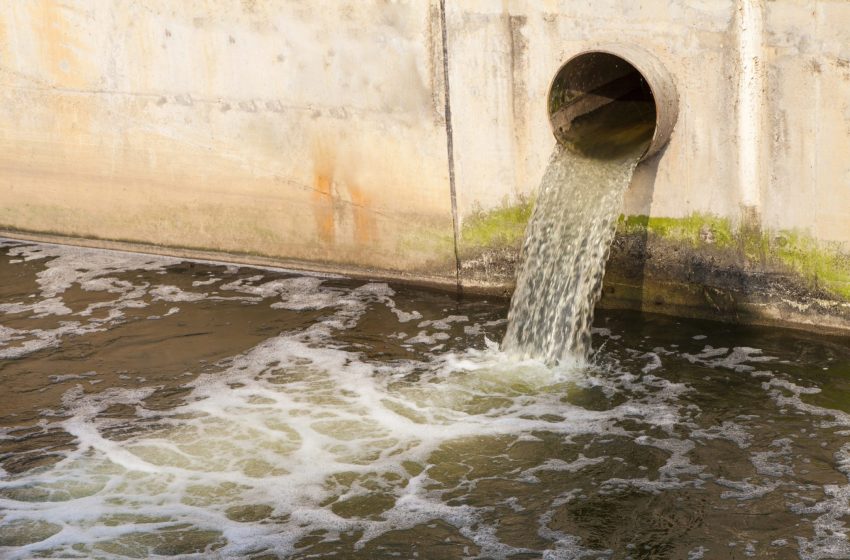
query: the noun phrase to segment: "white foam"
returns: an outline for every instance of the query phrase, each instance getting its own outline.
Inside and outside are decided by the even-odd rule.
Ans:
[[[703,546],[700,546],[695,548],[688,552],[687,560],[700,560],[704,558],[707,551],[711,550]]]
[[[645,477],[633,479],[612,478],[603,482],[600,489],[600,494],[615,494],[620,493],[629,488],[635,488],[648,493],[658,494],[664,491],[692,487],[699,487],[703,486],[703,480],[697,477],[706,467],[691,464],[688,454],[696,445],[691,441],[674,438],[660,439],[648,436],[640,436],[635,439],[636,444],[652,446],[670,453],[666,462],[657,470],[658,478],[651,480]]]
[[[715,368],[719,367],[729,369],[738,372],[752,372],[755,368],[748,363],[762,363],[774,361],[774,357],[762,355],[762,350],[748,347],[734,347],[730,353],[729,348],[717,348],[707,345],[700,354],[693,354],[683,353],[682,356],[692,363],[697,363],[709,366]]]
[[[762,475],[777,477],[794,474],[794,470],[790,463],[792,459],[791,447],[792,441],[787,438],[782,438],[773,441],[771,444],[772,450],[751,453],[751,461],[755,467],[757,472]]]
[[[409,344],[416,344],[433,345],[438,341],[450,339],[450,335],[440,332],[434,333],[429,335],[424,329],[415,336],[408,338],[405,342]]]
[[[648,353],[643,356],[649,359],[649,363],[644,366],[641,371],[645,374],[663,367],[663,364],[660,357],[657,353],[653,352]]]
[[[724,421],[719,424],[706,429],[696,429],[692,431],[692,437],[702,439],[712,440],[715,439],[724,439],[732,442],[742,449],[748,448],[751,444],[752,436],[743,425],[730,421]]]
[[[104,330],[124,319],[124,309],[147,307],[149,301],[180,302],[195,302],[207,299],[215,300],[234,299],[248,303],[258,302],[265,298],[281,298],[271,307],[294,310],[321,309],[336,306],[349,306],[353,318],[369,303],[356,298],[346,300],[345,290],[327,289],[321,286],[325,278],[313,275],[274,280],[256,285],[264,276],[258,275],[219,286],[222,291],[239,293],[232,298],[199,292],[190,292],[173,285],[151,285],[146,282],[136,283],[116,278],[116,274],[132,271],[164,273],[168,267],[182,262],[175,259],[115,251],[106,251],[56,245],[16,245],[7,252],[21,257],[23,261],[44,260],[44,268],[36,274],[39,291],[36,301],[0,303],[0,314],[29,314],[34,318],[69,315],[73,312],[62,299],[62,295],[76,283],[85,291],[97,291],[118,295],[115,299],[93,303],[77,313],[85,321],[65,321],[51,329],[18,330],[6,328],[0,331],[0,358],[19,358],[43,349],[58,346],[64,337]],[[384,302],[394,313],[403,314],[391,299],[393,291],[384,284],[365,288],[371,301]],[[88,319],[101,310],[107,310],[106,318]],[[171,307],[165,316],[179,312],[179,308]],[[239,268],[228,268],[229,273],[236,273]],[[150,319],[160,319],[160,315],[151,315]]]
[[[387,284],[369,283],[355,288],[329,287],[321,277],[267,279],[262,275],[229,281],[210,294],[116,277],[123,270],[108,259],[93,269],[47,275],[40,298],[27,312],[60,310],[62,286],[78,281],[83,289],[117,294],[112,301],[96,303],[51,330],[18,330],[0,326],[0,357],[21,357],[36,349],[58,345],[63,337],[99,331],[121,320],[125,309],[149,305],[147,300],[195,302],[231,299],[293,310],[325,310],[311,327],[271,338],[195,378],[183,405],[165,411],[146,408],[157,388],[108,390],[88,395],[80,385],[66,392],[62,411],[43,411],[45,422],[76,437],[74,448],[52,467],[15,476],[0,470],[0,528],[19,522],[49,524],[57,530],[40,541],[13,550],[0,548],[0,555],[23,559],[42,552],[88,554],[100,543],[125,540],[135,533],[187,527],[221,533],[220,557],[239,557],[268,548],[284,555],[295,551],[297,541],[320,530],[329,541],[354,531],[362,533],[358,548],[380,535],[440,519],[481,548],[481,557],[498,558],[520,553],[549,558],[603,557],[612,551],[586,549],[577,537],[551,529],[557,508],[580,498],[582,490],[565,488],[538,518],[539,536],[550,542],[548,551],[502,544],[488,507],[447,504],[446,495],[475,481],[462,479],[454,489],[434,477],[433,453],[454,442],[485,442],[509,436],[512,442],[544,443],[543,432],[568,443],[588,435],[597,445],[621,437],[666,458],[658,470],[643,468],[638,478],[610,478],[599,486],[601,496],[636,490],[652,494],[719,483],[723,498],[748,503],[789,484],[793,469],[790,439],[776,439],[767,447],[750,433],[752,414],[700,428],[699,407],[682,399],[692,388],[661,377],[664,366],[672,370],[677,354],[662,347],[629,353],[630,370],[578,362],[550,368],[537,360],[511,360],[485,335],[484,349],[446,352],[420,360],[378,362],[340,346],[336,330],[355,328],[368,309],[377,305],[396,315],[399,323],[421,319],[419,312],[399,310]],[[774,359],[750,347],[705,348],[683,357],[695,364],[739,372],[778,406],[823,420],[819,427],[850,427],[848,415],[806,403],[803,399],[821,390],[759,367]],[[825,486],[823,497],[792,506],[793,513],[813,518],[814,538],[797,537],[802,558],[836,558],[845,553],[850,484]],[[759,476],[739,480],[717,479],[704,466],[692,463],[695,446],[722,438],[745,450]],[[612,455],[565,460],[551,457],[512,472],[515,481],[532,484],[556,472],[582,477],[628,461]],[[436,353],[455,327],[479,335],[505,321],[465,324],[467,316],[452,315],[418,322],[415,336],[402,335],[408,345],[426,345]],[[343,517],[333,506],[378,494],[392,498],[387,510],[372,517]],[[571,405],[567,394],[599,389],[615,403],[602,411]],[[244,523],[231,519],[230,507],[267,506],[272,511],[262,522]],[[97,371],[75,376],[56,372],[53,382],[98,382]],[[850,478],[850,443],[836,453],[836,468]],[[137,410],[131,421],[103,413],[118,404]],[[20,253],[24,259],[60,260],[60,268],[73,261],[30,250]],[[107,524],[103,520],[130,512],[137,518]],[[98,308],[108,310],[107,318],[89,319]],[[506,500],[504,505],[521,512],[522,502]],[[173,306],[163,316],[180,312]]]
[[[140,299],[146,295],[147,284],[136,285],[125,280],[119,280],[111,275],[131,270],[144,271],[163,271],[167,267],[180,262],[174,259],[111,251],[106,251],[55,245],[15,245],[7,252],[11,255],[21,256],[23,261],[45,260],[44,268],[37,273],[36,280],[39,290],[35,301],[7,303],[0,305],[0,313],[9,314],[30,313],[32,318],[39,319],[52,316],[68,316],[73,312],[62,299],[63,294],[76,283],[85,291],[101,291],[118,295],[117,299],[90,304],[76,315],[86,321],[59,321],[56,327],[26,330],[5,329],[0,331],[0,358],[19,358],[35,352],[59,345],[64,337],[101,331],[123,318],[122,309],[143,307],[148,304]],[[107,309],[106,318],[89,319],[96,310]]]
[[[428,476],[428,458],[447,441],[509,435],[532,442],[534,432],[547,431],[570,437],[580,434],[626,434],[615,422],[626,416],[660,427],[676,423],[675,412],[661,403],[648,408],[627,402],[611,410],[591,411],[562,402],[560,387],[580,373],[566,367],[553,370],[536,361],[510,362],[490,340],[487,350],[437,356],[416,384],[390,385],[399,373],[421,367],[418,363],[383,365],[364,362],[358,354],[329,346],[334,329],[351,327],[373,303],[389,305],[390,289],[383,284],[367,284],[349,291],[334,291],[333,314],[304,332],[274,337],[227,361],[226,372],[197,376],[184,405],[165,412],[145,409],[144,401],[155,389],[112,389],[88,396],[79,386],[67,392],[63,402],[70,417],[61,426],[78,440],[76,450],[47,472],[0,479],[0,490],[77,488],[74,481],[92,481],[67,499],[50,502],[26,502],[0,497],[6,523],[34,518],[58,525],[62,530],[45,540],[22,547],[12,555],[19,558],[49,548],[68,551],[74,544],[86,546],[136,533],[187,524],[197,529],[220,530],[227,543],[218,553],[228,557],[266,546],[286,555],[301,537],[318,530],[328,531],[328,538],[346,531],[362,531],[361,545],[378,535],[438,518],[451,524],[494,558],[524,550],[499,543],[494,527],[483,522],[478,508],[446,505]],[[377,519],[343,518],[321,504],[341,502],[374,492],[375,484],[394,497],[394,505]],[[269,505],[281,521],[244,525],[227,518],[228,507],[253,504]],[[664,470],[664,480],[696,471],[684,463],[685,442],[647,439],[644,443],[673,452]],[[138,418],[129,437],[111,439],[109,429],[119,422],[101,414],[116,403],[136,407]],[[581,456],[573,462],[551,461],[527,472],[530,478],[544,470],[574,472],[606,460]],[[576,538],[541,528],[555,541],[548,557],[584,550]],[[100,519],[127,511],[128,503],[135,514],[165,521],[125,523],[105,528]],[[340,489],[327,483],[342,473],[353,473],[355,480]],[[491,409],[482,410],[478,402],[483,395],[502,395]],[[413,477],[401,464],[421,464],[425,470]]]
[[[21,303],[22,302],[12,303],[0,304],[0,313],[8,314],[32,313],[34,318],[41,318],[52,315],[68,315],[73,311],[63,304],[62,298],[56,297],[52,297],[40,300],[31,304]]]
[[[798,514],[807,515],[819,515],[812,523],[815,535],[811,539],[797,537],[800,556],[803,560],[815,560],[839,558],[850,558],[850,540],[848,540],[848,529],[844,521],[850,514],[850,484],[843,485],[824,485],[824,499],[810,506],[799,504],[792,505],[791,510]],[[850,443],[843,445],[835,454],[836,467],[850,479]]]
[[[462,315],[450,315],[442,319],[421,321],[417,326],[420,328],[428,328],[428,327],[440,330],[447,330],[451,329],[451,324],[454,323],[468,322],[469,320],[468,316]]]
[[[160,271],[167,267],[180,263],[177,259],[116,251],[108,251],[66,246],[41,244],[14,247],[8,251],[10,255],[22,256],[25,261],[44,259],[50,259],[45,269],[37,274],[37,280],[42,296],[48,298],[62,294],[75,283],[83,283],[118,272],[130,270],[145,271]]]
[[[153,301],[180,302],[192,302],[199,301],[206,298],[207,294],[203,293],[186,292],[176,286],[168,285],[161,285],[151,289],[148,293],[153,297]]]
[[[736,481],[723,478],[718,478],[714,480],[719,485],[732,489],[721,493],[721,498],[726,499],[734,499],[744,501],[760,498],[772,492],[783,484],[779,481],[771,480],[767,481],[763,484],[757,484],[749,482],[749,480]]]
[[[536,474],[544,471],[563,472],[574,473],[587,467],[601,463],[608,458],[604,456],[600,457],[588,458],[580,453],[578,458],[570,462],[568,462],[558,459],[549,459],[537,466],[525,470],[519,477],[520,480],[531,482],[540,482]]]
[[[69,335],[81,335],[106,329],[98,323],[91,323],[84,325],[76,321],[62,321],[56,329],[43,329],[21,330],[0,326],[0,359],[14,359],[21,358],[34,352],[58,346],[62,338]]]

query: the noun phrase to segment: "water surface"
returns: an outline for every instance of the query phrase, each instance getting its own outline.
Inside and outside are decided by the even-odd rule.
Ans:
[[[547,367],[541,361],[511,359],[497,348],[506,330],[507,301],[471,299],[385,284],[101,251],[3,242],[0,259],[0,558],[643,558],[850,558],[846,525],[850,511],[850,352],[847,341],[782,330],[764,330],[622,313],[598,313],[593,326],[594,353],[586,366]]]

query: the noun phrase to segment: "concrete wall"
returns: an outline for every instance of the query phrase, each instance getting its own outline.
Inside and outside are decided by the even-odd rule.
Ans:
[[[509,290],[524,229],[540,178],[554,145],[546,112],[546,90],[561,64],[575,54],[602,45],[635,44],[653,53],[673,74],[680,96],[680,119],[666,151],[640,166],[625,201],[623,224],[613,251],[604,303],[689,315],[778,323],[825,323],[837,329],[850,329],[850,157],[850,3],[836,0],[524,0],[297,1],[293,0],[17,0],[0,9],[0,228],[25,236],[39,233],[157,245],[159,250],[218,251],[233,259],[274,261],[464,286],[468,289]]]
[[[405,4],[354,1],[67,0],[19,0],[4,3],[0,15],[0,223],[6,228],[323,262],[450,277],[456,270],[447,164],[442,51],[439,4],[420,1]]]

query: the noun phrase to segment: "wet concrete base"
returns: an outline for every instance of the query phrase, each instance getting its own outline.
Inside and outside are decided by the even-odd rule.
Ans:
[[[173,245],[152,244],[129,240],[117,240],[65,235],[0,228],[0,237],[15,240],[130,252],[228,264],[280,268],[295,271],[329,274],[338,274],[355,279],[376,279],[446,291],[455,291],[458,284],[455,275],[455,262],[439,258],[428,264],[427,268],[410,271],[381,269],[367,266],[360,266],[350,263],[342,263],[284,258],[247,252],[243,253],[235,253],[231,251],[209,250]]]
[[[706,244],[697,246],[644,231],[632,232],[618,231],[608,260],[600,308],[637,310],[681,317],[715,320],[732,323],[788,327],[820,332],[850,335],[850,302],[826,289],[818,287],[816,279],[805,278],[779,263],[766,266],[764,261],[748,259],[743,248]],[[520,251],[518,245],[498,245],[486,248],[467,248],[460,253],[459,280],[445,268],[438,273],[407,273],[326,263],[285,260],[247,254],[240,255],[108,240],[88,239],[0,230],[0,235],[9,238],[138,252],[237,264],[284,267],[288,269],[340,274],[353,278],[383,280],[447,291],[459,290],[468,295],[484,295],[511,298]]]
[[[725,248],[695,247],[656,236],[622,234],[617,236],[611,249],[601,306],[610,309],[633,309],[684,317],[710,319],[738,323],[792,327],[825,332],[850,334],[850,302],[779,265],[767,266],[749,261],[741,251]]]
[[[850,301],[817,285],[817,279],[807,279],[781,264],[747,259],[745,248],[705,245],[698,246],[652,234],[618,232],[609,255],[600,307],[607,309],[631,309],[682,317],[716,320],[725,322],[787,327],[840,334],[850,334]],[[513,290],[515,270],[519,259],[519,247],[496,247],[468,255],[461,265],[461,282],[465,292],[510,297]]]

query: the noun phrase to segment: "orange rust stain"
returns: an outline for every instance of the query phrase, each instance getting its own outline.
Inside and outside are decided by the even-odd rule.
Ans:
[[[371,201],[370,197],[364,193],[360,187],[353,185],[349,185],[348,189],[352,204],[352,209],[354,225],[354,232],[355,240],[358,245],[366,245],[371,243],[375,238],[376,225],[373,211],[370,206]]]
[[[98,73],[93,61],[93,53],[88,34],[82,32],[89,20],[85,7],[64,4],[55,0],[40,0],[29,5],[30,16],[40,55],[37,68],[48,84],[57,89],[49,92],[43,102],[53,116],[53,133],[62,139],[61,151],[64,157],[74,159],[73,146],[90,141],[97,101],[93,96],[64,91],[68,89],[84,91],[90,88]]]
[[[9,43],[7,31],[8,24],[7,19],[13,16],[5,14],[0,14],[0,58],[5,61],[8,59]],[[5,76],[2,77],[5,82]]]
[[[312,204],[315,227],[320,244],[327,247],[335,243],[336,239],[335,207],[334,190],[336,178],[336,168],[337,158],[335,148],[324,138],[318,137],[313,140],[312,152],[313,168],[313,179]]]
[[[83,88],[87,85],[93,70],[86,60],[77,53],[84,51],[92,52],[91,46],[85,43],[86,35],[75,28],[67,16],[86,16],[77,10],[53,0],[42,0],[35,5],[36,10],[33,14],[33,20],[37,26],[35,30],[45,67],[58,87]]]
[[[327,175],[318,172],[314,179],[314,188],[312,196],[313,203],[314,217],[320,241],[325,244],[330,244],[334,242],[335,229],[334,212],[332,194],[332,179]]]

